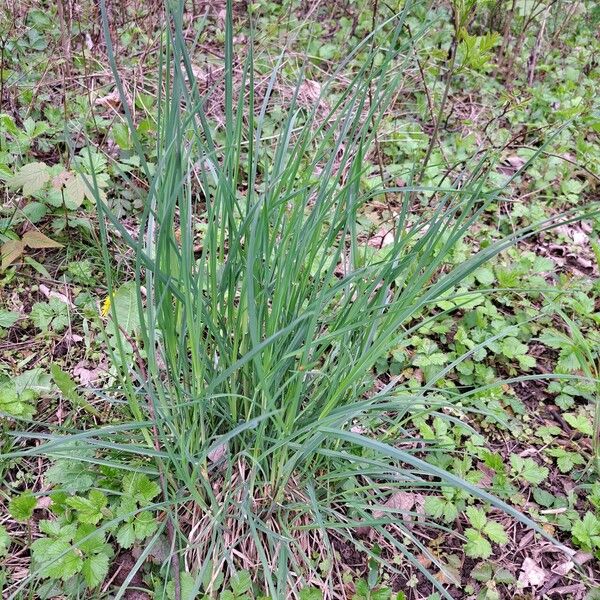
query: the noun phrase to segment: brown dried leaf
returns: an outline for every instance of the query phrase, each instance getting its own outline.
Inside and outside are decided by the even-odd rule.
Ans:
[[[2,268],[5,269],[17,260],[23,253],[25,248],[25,244],[20,240],[9,240],[3,244],[1,248],[2,262]]]
[[[538,566],[533,559],[527,557],[523,562],[518,581],[519,586],[523,588],[530,587],[538,587],[543,584],[546,578],[546,574],[545,570]]]
[[[30,230],[25,233],[22,238],[22,243],[30,248],[34,249],[55,248],[60,248],[64,246],[60,243],[55,241],[36,230]]]

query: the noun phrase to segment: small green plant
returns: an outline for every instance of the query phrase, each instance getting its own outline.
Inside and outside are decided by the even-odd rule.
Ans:
[[[492,547],[490,541],[501,545],[507,542],[508,538],[502,525],[496,521],[488,519],[484,510],[473,507],[467,507],[466,512],[467,517],[471,526],[465,530],[464,534],[467,540],[464,547],[466,555],[473,558],[488,558],[492,553]]]

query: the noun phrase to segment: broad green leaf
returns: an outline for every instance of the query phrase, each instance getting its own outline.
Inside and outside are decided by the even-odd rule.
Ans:
[[[150,480],[145,474],[139,473],[129,473],[123,477],[123,493],[138,502],[143,506],[149,504],[160,492],[160,488],[156,482]]]
[[[59,539],[42,538],[37,540],[31,545],[32,555],[39,567],[38,573],[43,577],[47,577],[66,581],[81,570],[83,561],[69,542]]]
[[[109,558],[106,554],[101,553],[95,554],[83,560],[83,563],[81,567],[81,572],[88,587],[94,588],[101,583],[105,578],[108,572],[109,564]]]
[[[12,326],[20,317],[20,313],[13,311],[9,311],[4,309],[0,309],[0,328],[8,328]]]
[[[37,504],[37,500],[32,492],[27,491],[10,500],[8,507],[10,515],[18,521],[26,521],[30,519]]]
[[[232,590],[236,596],[240,596],[250,591],[252,587],[252,579],[249,571],[245,570],[238,571],[231,579],[230,584]]]
[[[116,537],[118,543],[122,548],[127,549],[131,547],[135,541],[136,537],[134,528],[133,523],[126,523],[118,529]]]
[[[499,544],[505,544],[508,540],[507,535],[502,525],[495,521],[490,520],[484,525],[483,531],[488,537],[492,541]]]
[[[572,427],[585,435],[589,436],[593,436],[593,430],[591,422],[585,414],[581,413],[577,414],[569,413],[565,413],[563,416],[565,420]]]
[[[195,582],[194,576],[187,572],[182,572],[180,575],[180,584],[181,600],[199,600],[202,598],[195,593],[194,594]],[[169,600],[175,600],[175,587],[172,579],[167,585],[167,596]]]
[[[97,490],[91,490],[86,498],[76,496],[68,498],[65,503],[69,506],[77,511],[77,518],[79,522],[89,524],[97,524],[102,518],[103,514],[102,510],[107,506],[107,498],[103,493]]]
[[[135,516],[133,522],[136,540],[140,540],[144,539],[152,534],[156,531],[158,524],[152,513],[149,511],[143,511]]]
[[[323,596],[322,592],[316,588],[305,588],[300,591],[299,596],[300,600],[322,600]]]
[[[50,178],[47,165],[41,162],[35,162],[24,165],[9,181],[10,186],[17,189],[22,188],[23,196],[31,196],[43,188]]]
[[[592,551],[600,548],[600,520],[592,513],[588,511],[583,518],[576,521],[573,525],[571,532],[575,541],[585,550]]]
[[[471,506],[466,508],[466,513],[469,520],[472,526],[476,529],[481,530],[486,525],[487,519],[485,511]]]
[[[59,486],[71,494],[88,490],[95,482],[96,476],[88,463],[75,459],[60,458],[45,472],[45,478],[48,482]]]
[[[137,292],[135,282],[129,282],[122,285],[113,295],[111,302],[114,306],[116,314],[118,326],[128,333],[131,333],[138,330],[140,326],[140,318],[137,301]]]
[[[465,536],[467,540],[464,548],[467,555],[473,558],[480,558],[487,559],[492,553],[492,547],[488,540],[484,538],[480,532],[471,528],[465,529]]]

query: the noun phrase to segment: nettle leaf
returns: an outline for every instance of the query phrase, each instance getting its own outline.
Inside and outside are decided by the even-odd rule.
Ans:
[[[50,176],[47,164],[40,162],[35,162],[24,165],[8,182],[10,187],[17,189],[22,188],[23,196],[30,196],[41,190],[49,180]]]
[[[109,564],[109,556],[100,552],[99,554],[95,554],[84,560],[81,568],[81,572],[87,585],[92,588],[100,584],[105,578],[108,572]]]
[[[476,529],[481,530],[486,525],[487,518],[484,510],[478,509],[474,507],[467,507],[466,512],[468,518],[472,526]]]
[[[31,320],[35,326],[45,332],[52,330],[59,333],[65,329],[69,322],[69,313],[67,304],[55,297],[51,297],[47,302],[38,302],[33,305],[30,315]]]
[[[568,473],[577,465],[581,465],[585,463],[585,459],[578,453],[565,451],[563,448],[554,448],[546,450],[547,455],[557,458],[557,466],[562,473]]]
[[[232,577],[230,581],[230,585],[232,590],[236,596],[240,596],[250,591],[252,587],[252,581],[250,573],[246,569],[238,572]]]
[[[591,551],[600,547],[600,521],[592,512],[586,512],[585,516],[574,523],[571,532],[576,543],[584,549],[584,550]]]
[[[152,513],[149,511],[143,511],[135,516],[133,523],[134,527],[135,536],[137,540],[141,540],[151,535],[156,531],[158,524]]]
[[[494,273],[492,269],[488,267],[481,267],[473,272],[476,279],[480,284],[488,286],[492,285],[495,281],[495,277]]]
[[[194,590],[195,588],[195,581],[193,576],[187,572],[180,572],[180,593],[181,600],[199,600],[199,598]],[[175,600],[175,587],[173,581],[169,581],[166,588],[167,596],[169,600]]]
[[[45,478],[49,483],[61,486],[65,490],[70,493],[75,493],[85,491],[91,488],[95,481],[96,475],[90,468],[87,463],[74,459],[68,459],[59,459],[45,472]]]
[[[495,521],[489,521],[484,525],[483,531],[488,537],[491,541],[500,544],[504,544],[508,541],[508,537],[505,531],[503,526],[499,523]]]
[[[133,523],[132,522],[126,523],[119,528],[117,532],[116,537],[118,543],[122,548],[127,549],[131,547],[135,541],[136,537]]]
[[[156,482],[150,480],[145,474],[139,473],[129,473],[123,477],[123,493],[133,499],[143,506],[151,503],[151,502],[160,492],[160,488]]]
[[[590,421],[586,415],[582,413],[577,414],[569,413],[565,413],[563,416],[565,420],[572,427],[585,435],[589,436],[593,436],[593,430],[592,425]]]
[[[43,577],[47,577],[55,579],[61,579],[65,581],[80,571],[82,567],[83,561],[81,557],[69,542],[61,539],[42,538],[33,542],[31,546],[32,554],[34,560],[39,566],[37,572]]]
[[[510,459],[511,465],[516,474],[523,479],[531,484],[538,485],[547,478],[549,472],[547,468],[539,465],[531,458],[526,458],[524,459],[517,455],[511,454]]]
[[[550,508],[554,504],[555,500],[555,496],[549,492],[546,491],[540,488],[533,488],[533,496],[536,503],[545,508]]]
[[[112,555],[112,550],[110,545],[106,543],[104,531],[97,529],[93,524],[80,524],[77,528],[73,538],[74,542],[81,551],[86,554],[89,555],[102,552],[108,555]]]
[[[36,392],[32,390],[25,390],[19,394],[13,381],[0,384],[0,412],[14,417],[31,419],[35,413],[35,409],[34,402],[37,396]]]
[[[26,390],[31,390],[37,393],[46,393],[52,390],[51,380],[50,376],[41,367],[37,367],[26,371],[13,379],[17,393],[21,393]]]
[[[493,575],[492,566],[488,563],[482,562],[477,564],[471,572],[471,576],[477,581],[482,582],[486,582],[491,580]]]
[[[37,504],[37,500],[33,493],[29,491],[27,491],[10,500],[8,508],[10,515],[18,521],[26,521],[30,519]]]
[[[471,528],[465,529],[465,537],[468,538],[464,548],[466,553],[469,557],[476,558],[480,558],[487,559],[492,553],[492,548],[490,542],[486,539],[483,536],[480,532]]]
[[[501,352],[505,357],[510,358],[516,358],[527,353],[528,349],[527,345],[522,343],[515,337],[510,336],[503,339],[500,343]]]
[[[107,504],[107,497],[101,492],[97,490],[91,490],[86,498],[76,496],[68,498],[64,503],[77,511],[77,518],[79,522],[89,524],[97,524],[103,517],[103,510]]]
[[[14,311],[10,311],[2,309],[0,309],[0,328],[8,328],[12,326],[20,317],[20,313]]]
[[[447,523],[454,522],[458,516],[458,509],[455,503],[438,496],[426,496],[424,508],[427,514],[437,519],[442,519]]]

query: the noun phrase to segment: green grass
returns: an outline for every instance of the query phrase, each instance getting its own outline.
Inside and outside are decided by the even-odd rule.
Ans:
[[[460,265],[449,268],[449,254],[505,191],[489,185],[494,155],[484,155],[453,185],[433,190],[410,184],[365,191],[361,184],[378,127],[403,77],[412,42],[401,34],[411,6],[381,26],[388,32],[388,48],[372,48],[368,37],[360,48],[369,55],[352,81],[340,90],[334,76],[322,89],[323,98],[335,87],[335,100],[327,115],[298,105],[299,81],[275,141],[263,139],[263,126],[277,86],[280,65],[273,70],[266,95],[254,97],[254,60],[251,42],[242,72],[244,95],[234,93],[233,19],[229,0],[226,22],[224,97],[224,144],[217,143],[192,71],[191,53],[183,34],[181,6],[170,10],[160,66],[157,165],[150,171],[129,114],[130,133],[150,182],[138,238],[132,236],[101,200],[94,178],[109,296],[116,294],[109,240],[116,230],[135,253],[135,303],[128,307],[139,324],[138,340],[125,324],[117,301],[111,307],[114,340],[113,359],[119,370],[119,398],[126,398],[132,422],[53,438],[34,452],[54,456],[75,440],[99,450],[106,464],[132,469],[138,465],[159,477],[162,498],[153,506],[164,511],[170,551],[166,564],[176,583],[188,568],[194,579],[193,590],[215,591],[206,582],[222,572],[226,582],[240,569],[250,569],[259,586],[273,598],[291,597],[310,582],[333,594],[340,581],[334,569],[324,576],[317,564],[331,555],[335,538],[353,544],[392,573],[399,571],[388,555],[380,555],[355,530],[370,526],[380,541],[423,573],[444,597],[451,597],[433,575],[447,567],[426,548],[402,511],[391,509],[376,517],[373,512],[395,492],[455,486],[542,532],[517,510],[470,483],[427,462],[428,454],[443,448],[434,441],[422,442],[410,427],[410,416],[432,412],[442,419],[454,420],[467,410],[472,392],[437,390],[436,383],[455,363],[416,393],[392,382],[376,391],[372,368],[393,348],[416,333],[425,322],[443,317],[432,309],[438,301],[493,256],[520,240],[553,226],[554,220],[535,225],[483,248]],[[357,216],[368,202],[386,197],[395,199],[394,239],[384,253],[372,254],[356,227]],[[414,199],[425,193],[435,200],[415,215]],[[109,53],[121,95],[125,97],[109,44]],[[427,570],[416,557],[426,554],[434,565]],[[428,30],[426,24],[411,36],[416,40]],[[160,537],[155,535],[144,550],[148,553]],[[373,61],[375,51],[384,54],[383,60]],[[109,27],[102,1],[105,32]]]

